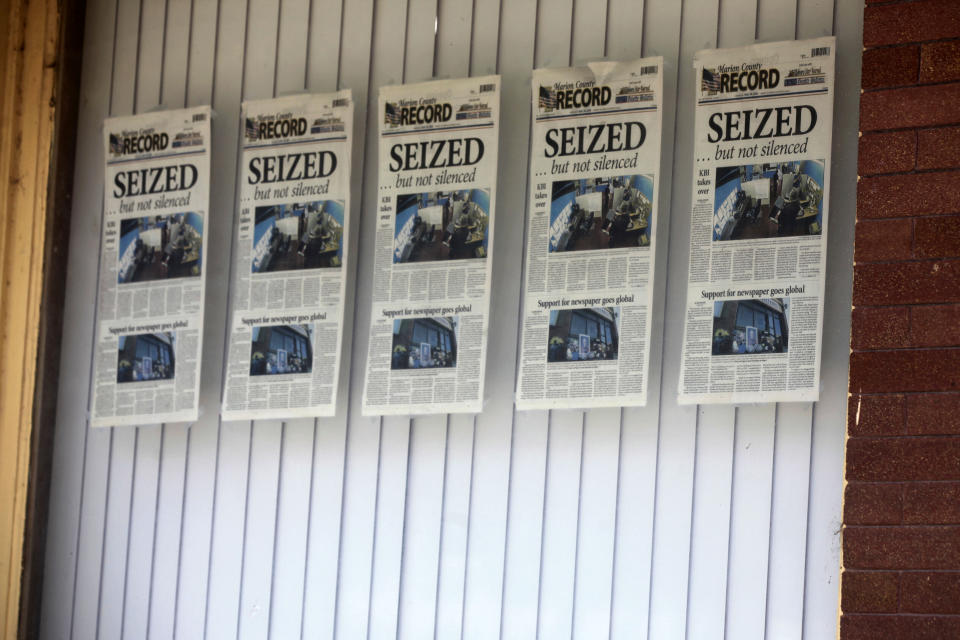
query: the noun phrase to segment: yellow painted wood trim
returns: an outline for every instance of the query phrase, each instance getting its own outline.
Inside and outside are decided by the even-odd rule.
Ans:
[[[11,639],[17,635],[28,474],[42,284],[48,181],[54,125],[54,102],[60,15],[56,0],[10,0],[6,20],[0,23],[5,32],[0,38],[4,50],[0,57],[0,214],[0,637]]]

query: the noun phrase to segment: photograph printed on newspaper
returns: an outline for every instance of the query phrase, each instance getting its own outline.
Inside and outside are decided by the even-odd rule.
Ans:
[[[487,76],[380,88],[379,101],[379,186],[376,207],[376,235],[369,347],[363,401],[363,415],[477,412],[482,408],[489,308],[495,210],[500,98],[500,76]]]
[[[535,70],[532,78],[533,120],[522,333],[516,401],[518,409],[584,408],[610,406],[643,406],[646,400],[656,228],[658,217],[662,111],[663,59],[658,57],[628,62],[603,62],[575,68]]]
[[[278,419],[335,415],[341,357],[348,239],[353,105],[350,89],[334,93],[291,96],[243,103],[241,113],[241,153],[228,356],[221,413],[225,420]]]
[[[188,422],[197,420],[205,289],[210,161],[210,111],[209,106],[108,119],[104,121],[105,184],[91,406],[91,426],[119,426],[166,422]]]
[[[679,403],[732,403],[818,400],[834,93],[835,38],[828,37],[811,40],[761,44],[736,49],[700,51],[695,57],[696,88],[694,170],[692,189],[689,276],[679,391]]]

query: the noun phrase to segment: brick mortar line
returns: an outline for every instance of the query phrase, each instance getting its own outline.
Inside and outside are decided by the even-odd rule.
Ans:
[[[922,45],[955,42],[960,41],[960,36],[952,36],[950,37],[924,40],[910,41],[899,43],[894,43],[878,45],[874,45],[864,48],[862,53],[866,53],[871,51],[902,48],[911,47],[919,45],[922,47]]]
[[[960,614],[930,613],[919,613],[896,611],[898,612],[882,613],[856,612],[845,612],[841,615],[848,617],[893,617],[893,616],[909,618],[937,618],[956,619],[960,618]]]
[[[873,392],[860,392],[848,391],[849,396],[848,401],[852,402],[854,396],[882,396],[886,397],[898,395],[908,396],[919,395],[933,395],[937,394],[942,395],[960,395],[960,390],[956,391],[895,391]]]
[[[950,173],[960,174],[960,165],[940,168],[915,168],[905,171],[891,172],[880,174],[869,174],[865,175],[857,173],[857,177],[862,180],[879,177],[890,176],[910,176],[915,175],[924,176],[934,174],[952,174]]]
[[[848,485],[861,485],[878,486],[876,485],[895,487],[903,487],[908,485],[929,484],[951,484],[955,485],[960,484],[960,480],[919,480],[915,481],[905,480],[894,480],[872,481],[854,480],[848,482]],[[870,437],[880,438],[882,436],[851,436],[851,439],[864,439]],[[897,438],[911,438],[914,436],[886,436]],[[960,525],[960,521],[956,524]]]
[[[901,4],[905,5],[910,4],[918,4],[926,0],[888,0],[880,2],[871,2],[868,0],[866,0],[864,7],[871,7],[876,6],[880,7],[887,6],[893,6]]]
[[[947,80],[923,81],[919,79],[915,83],[892,85],[866,88],[861,85],[861,96],[871,94],[880,93],[886,91],[895,91],[914,88],[922,88],[955,85],[960,84],[960,78],[955,78]],[[956,41],[960,44],[960,39]]]
[[[918,523],[904,523],[879,524],[853,524],[845,523],[844,529],[862,529],[866,530],[887,529],[931,529],[935,530],[952,529],[960,529],[960,523],[942,524]],[[956,570],[945,569],[944,571],[955,571],[960,573],[960,565],[959,563]],[[915,569],[912,571],[922,571],[922,569]]]
[[[932,346],[913,346],[897,348],[895,347],[889,347],[872,349],[856,348],[851,349],[851,354],[862,353],[897,353],[907,351],[960,351],[960,344],[954,345]]]
[[[909,47],[914,46],[920,46],[932,44],[947,43],[959,41],[960,37],[954,36],[922,40],[915,40],[882,44],[877,44],[864,47],[863,52],[864,54],[871,51],[883,50]]]
[[[960,177],[960,165],[936,168],[919,168],[915,167],[909,170],[876,174],[856,174],[860,180],[867,179],[890,176],[914,176],[912,175],[924,176],[934,174],[958,174]]]
[[[865,132],[861,129],[857,129],[860,134],[873,134],[909,131],[913,130],[918,131],[937,130],[951,128],[960,128],[960,121],[945,124],[929,125],[922,125],[910,127],[871,129]]]
[[[948,255],[950,256],[927,257],[913,257],[900,260],[890,260],[871,262],[868,264],[892,264],[935,263],[948,262],[952,263],[956,262],[960,262],[960,255]],[[881,220],[888,220],[888,218],[864,218],[865,221]],[[867,261],[854,261],[855,268],[859,265],[867,263]],[[907,305],[912,303],[901,303]],[[933,216],[924,216],[927,217],[935,217]]]
[[[960,301],[955,302],[903,303],[876,305],[868,305],[864,304],[851,306],[853,310],[860,309],[880,309],[899,308],[926,307],[951,306],[960,306]],[[866,263],[869,264],[878,264],[876,263]]]
[[[942,569],[872,569],[864,568],[862,569],[855,569],[855,571],[865,573],[885,573],[890,574],[894,573],[898,574],[911,573],[930,573],[953,574],[960,574],[960,570]]]
[[[851,349],[851,354],[868,353],[897,353],[911,351],[949,350],[956,349],[960,349],[960,343],[956,344],[939,346],[916,346],[896,347],[860,348]]]

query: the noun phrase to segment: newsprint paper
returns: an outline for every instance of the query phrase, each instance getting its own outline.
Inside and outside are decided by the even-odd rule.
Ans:
[[[319,95],[300,95],[243,103],[241,112],[242,140],[236,239],[234,254],[230,339],[222,413],[224,420],[328,416],[335,415],[341,348],[348,238],[352,124],[354,108],[349,90]]]
[[[579,408],[646,404],[655,237],[658,210],[662,107],[662,57],[628,62],[603,62],[577,68],[533,71],[533,123],[521,359],[516,400],[519,409]]]
[[[363,407],[364,415],[478,412],[482,407],[492,259],[498,148],[500,77],[492,76],[386,87],[380,89],[379,188],[377,201],[372,313]]]
[[[92,393],[91,425],[114,426],[164,422],[188,422],[197,420],[207,252],[211,112],[208,106],[110,119],[104,121],[105,184]]]
[[[700,51],[695,58],[697,94],[689,272],[679,396],[680,403],[726,403],[818,400],[834,92],[835,38],[764,44],[737,49]]]

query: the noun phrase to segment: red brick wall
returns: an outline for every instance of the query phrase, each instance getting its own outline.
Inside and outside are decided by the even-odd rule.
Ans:
[[[864,17],[864,44],[860,126],[859,169],[850,371],[850,392],[844,513],[841,639],[915,640],[960,638],[960,0],[920,0],[881,2],[867,0]]]

